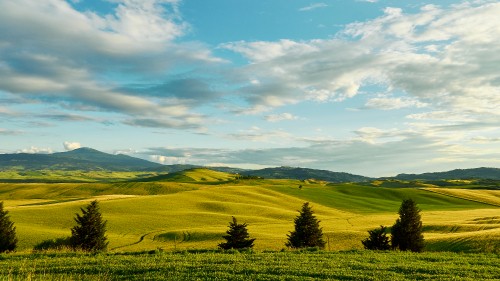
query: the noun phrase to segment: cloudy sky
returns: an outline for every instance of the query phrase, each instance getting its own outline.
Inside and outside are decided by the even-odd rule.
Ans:
[[[0,153],[24,152],[45,153],[69,150],[84,146],[110,153],[122,153],[166,164],[186,163],[254,168],[283,165],[326,169],[372,176],[385,176],[486,166],[500,168],[500,3],[496,1],[471,1],[333,0],[329,1],[251,0],[0,0]]]

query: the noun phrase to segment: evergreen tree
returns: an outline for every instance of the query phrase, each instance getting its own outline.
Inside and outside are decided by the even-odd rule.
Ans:
[[[102,218],[97,201],[92,201],[85,209],[81,208],[82,215],[76,214],[75,220],[77,225],[71,229],[72,235],[70,239],[71,245],[74,249],[79,249],[90,252],[93,252],[106,250],[108,243],[105,235],[106,229],[106,221],[103,221]]]
[[[389,238],[386,233],[386,231],[387,227],[383,226],[380,226],[380,228],[368,231],[369,235],[368,239],[363,240],[362,243],[365,249],[374,250],[389,250],[391,247],[389,242]]]
[[[13,223],[8,215],[8,211],[4,210],[3,202],[0,202],[0,253],[7,252],[15,250],[16,246],[17,246],[16,229]]]
[[[228,234],[222,237],[227,241],[224,243],[220,243],[218,246],[222,249],[236,249],[251,248],[254,246],[253,243],[256,238],[250,239],[247,229],[247,223],[238,224],[236,218],[232,216],[232,222],[229,223],[229,229],[225,232]]]
[[[308,202],[303,204],[302,208],[299,212],[299,214],[294,220],[295,230],[290,232],[287,236],[289,241],[286,243],[286,247],[297,248],[316,247],[323,248],[325,247],[325,242],[323,238],[322,228],[319,227],[319,222],[314,215],[314,213]]]
[[[397,248],[402,251],[422,252],[424,248],[424,238],[422,234],[422,225],[420,213],[420,210],[412,199],[403,200],[403,201],[399,210],[399,216],[392,228],[391,235],[392,236],[391,240],[393,248]]]

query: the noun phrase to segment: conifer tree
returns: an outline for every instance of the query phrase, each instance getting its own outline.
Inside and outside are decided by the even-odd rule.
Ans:
[[[90,252],[102,251],[106,250],[108,243],[105,235],[106,229],[106,221],[103,221],[100,211],[98,201],[92,201],[85,209],[81,208],[82,215],[76,214],[75,220],[77,225],[71,229],[72,235],[69,241],[74,249],[79,249]]]
[[[424,248],[424,238],[422,232],[422,225],[420,213],[420,210],[412,199],[405,199],[402,203],[398,212],[400,216],[392,227],[391,236],[392,247],[404,251],[422,252]]]
[[[300,209],[299,214],[294,220],[295,226],[295,230],[290,232],[287,236],[289,241],[286,244],[287,247],[295,248],[299,248],[314,247],[324,248],[326,243],[323,238],[322,228],[319,227],[319,222],[314,215],[314,213],[308,202],[303,204],[301,211]]]
[[[14,251],[17,245],[16,229],[13,223],[8,215],[8,211],[4,210],[3,202],[0,202],[0,253]]]
[[[250,239],[247,229],[247,223],[239,224],[237,223],[237,219],[234,217],[232,217],[232,222],[229,223],[229,229],[225,232],[228,234],[222,237],[227,241],[225,243],[221,243],[217,246],[222,249],[238,249],[251,248],[254,246],[253,243],[256,238]]]
[[[380,228],[368,231],[369,235],[368,239],[363,240],[362,243],[365,249],[374,250],[389,250],[391,247],[389,242],[389,238],[386,233],[386,231],[387,227],[383,226],[380,226]]]

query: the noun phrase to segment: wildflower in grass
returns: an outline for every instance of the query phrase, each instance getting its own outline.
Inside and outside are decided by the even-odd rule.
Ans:
[[[420,214],[420,210],[412,199],[403,200],[403,201],[399,210],[399,216],[392,228],[391,237],[392,247],[404,251],[422,252],[424,248],[424,238],[422,232],[422,223]]]
[[[247,229],[247,223],[239,224],[237,223],[237,219],[234,217],[232,217],[232,222],[229,223],[229,229],[225,232],[228,234],[222,237],[227,241],[225,243],[221,243],[217,246],[222,249],[237,249],[252,248],[256,238],[250,239]]]
[[[383,226],[380,226],[380,228],[368,231],[369,235],[369,237],[361,242],[365,248],[365,249],[374,250],[389,250],[391,247],[389,242],[389,238],[386,233],[386,231],[387,227]]]
[[[16,229],[13,223],[8,215],[8,211],[4,210],[3,202],[0,202],[0,253],[7,252],[15,250],[16,246],[17,246]]]
[[[77,225],[71,229],[72,235],[70,239],[73,249],[80,249],[84,251],[93,252],[106,250],[108,243],[105,235],[106,229],[106,221],[103,221],[99,208],[98,202],[95,200],[90,203],[85,209],[81,208],[82,215],[76,214],[75,220]]]
[[[314,215],[314,213],[308,202],[303,204],[302,209],[299,211],[299,215],[294,219],[295,226],[295,230],[291,232],[287,235],[288,241],[286,244],[287,247],[296,248],[300,248],[315,247],[324,248],[326,243],[323,238],[322,228],[319,227],[319,222]]]

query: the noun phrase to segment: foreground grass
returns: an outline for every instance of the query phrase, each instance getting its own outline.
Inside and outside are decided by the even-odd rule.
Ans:
[[[297,252],[223,253],[211,251],[184,253],[161,252],[128,254],[107,254],[89,255],[69,253],[61,254],[2,255],[0,265],[0,279],[7,280],[313,280],[317,279],[334,280],[498,280],[500,276],[500,256],[493,254],[420,253],[356,251],[350,252]]]

